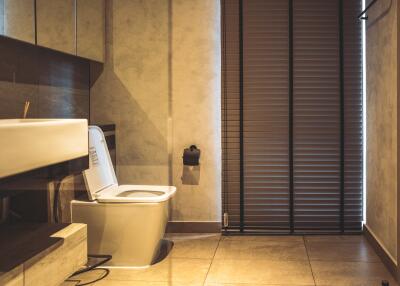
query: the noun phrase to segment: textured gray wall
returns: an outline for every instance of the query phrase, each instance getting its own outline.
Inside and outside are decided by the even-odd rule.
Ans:
[[[367,101],[367,213],[366,224],[370,230],[395,261],[397,260],[397,142],[397,96],[398,92],[397,79],[397,1],[378,1],[369,12],[369,19],[367,23]]]
[[[91,118],[93,122],[114,122],[117,126],[117,173],[120,183],[149,184],[173,184],[179,189],[173,201],[171,221],[220,221],[221,195],[220,83],[220,5],[218,0],[107,0],[106,49],[106,60],[104,72],[96,83],[91,92]],[[201,168],[182,168],[182,150],[192,144],[197,144],[202,151]]]

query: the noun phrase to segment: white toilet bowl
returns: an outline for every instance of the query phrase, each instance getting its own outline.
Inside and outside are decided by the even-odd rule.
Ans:
[[[71,202],[71,208],[72,222],[86,223],[88,227],[88,254],[110,254],[114,257],[105,265],[117,267],[138,267],[149,266],[157,256],[161,240],[163,238],[168,218],[168,202],[177,190],[172,186],[130,185],[118,185],[117,181],[103,133],[99,127],[89,126],[89,144],[90,168],[84,172],[85,181],[90,201],[81,201],[75,200]]]

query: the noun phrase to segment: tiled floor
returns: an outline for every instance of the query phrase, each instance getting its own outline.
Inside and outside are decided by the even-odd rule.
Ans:
[[[108,285],[112,286],[121,285],[177,286],[204,285],[210,286],[289,285],[308,285],[341,286],[352,285],[373,286],[380,286],[382,280],[389,280],[391,285],[397,285],[378,257],[362,236],[233,236],[182,234],[180,235],[170,235],[166,238],[174,241],[174,247],[167,257],[163,261],[148,268],[139,270],[125,269],[112,269],[106,278],[93,284],[97,286]],[[104,270],[97,270],[75,277],[82,284],[95,279],[104,274]],[[78,282],[66,282],[62,286],[72,286]]]

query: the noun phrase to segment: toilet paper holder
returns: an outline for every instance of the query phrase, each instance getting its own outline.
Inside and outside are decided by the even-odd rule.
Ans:
[[[183,164],[189,166],[197,166],[199,165],[200,153],[201,153],[200,149],[198,149],[196,145],[192,145],[188,148],[185,148],[183,154]]]

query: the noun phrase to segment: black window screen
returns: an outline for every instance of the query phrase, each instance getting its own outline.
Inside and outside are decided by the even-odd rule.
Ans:
[[[223,144],[223,208],[227,230],[297,233],[320,232],[356,232],[361,230],[362,214],[362,26],[356,15],[361,11],[361,0],[222,0],[223,52],[223,90],[222,94]]]

